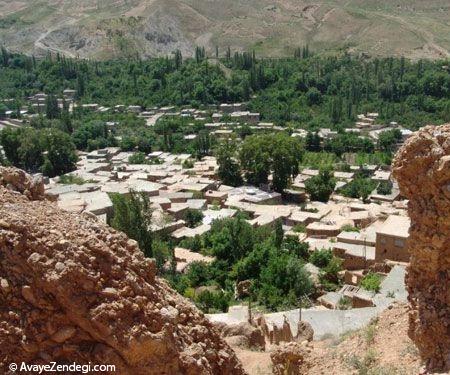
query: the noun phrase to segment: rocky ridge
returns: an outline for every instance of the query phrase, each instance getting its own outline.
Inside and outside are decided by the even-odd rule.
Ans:
[[[450,124],[440,126],[427,126],[415,133],[404,145],[397,154],[393,163],[393,171],[403,195],[409,199],[408,212],[411,219],[410,237],[408,246],[411,254],[410,265],[406,280],[409,294],[408,298],[411,306],[409,335],[417,346],[429,370],[450,371],[450,175]]]
[[[0,373],[6,373],[9,362],[22,362],[47,365],[50,361],[69,363],[115,364],[119,374],[244,374],[243,370],[233,351],[221,338],[213,326],[195,306],[172,290],[165,282],[157,277],[154,261],[145,258],[135,242],[123,234],[99,222],[89,214],[77,215],[61,211],[54,203],[44,199],[42,181],[31,177],[15,168],[0,168]]]

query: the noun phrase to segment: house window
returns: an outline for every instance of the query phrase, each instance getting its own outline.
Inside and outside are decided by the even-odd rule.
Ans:
[[[394,241],[396,247],[404,247],[405,243],[403,239],[395,239],[395,243]]]

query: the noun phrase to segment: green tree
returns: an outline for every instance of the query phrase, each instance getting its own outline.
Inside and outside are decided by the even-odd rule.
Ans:
[[[275,191],[282,192],[288,185],[290,179],[298,173],[298,166],[303,154],[303,149],[299,141],[295,138],[289,137],[286,133],[272,134],[254,135],[246,137],[241,148],[239,158],[247,179],[252,184],[257,185],[268,182],[268,177],[271,172],[273,176],[273,186]]]
[[[57,99],[53,94],[49,94],[46,99],[46,117],[49,119],[55,119],[60,117],[60,110],[58,104]]]
[[[227,219],[213,222],[208,240],[211,245],[212,253],[214,255],[219,259],[225,261],[231,265],[246,256],[252,250],[255,239],[253,229],[242,214],[238,214],[236,218]]]
[[[258,299],[268,307],[274,309],[281,305],[292,305],[296,304],[299,298],[305,295],[309,295],[313,290],[313,285],[306,270],[304,269],[302,261],[296,257],[281,253],[271,257],[266,267],[261,272],[260,282],[261,286],[259,290]]]
[[[114,209],[114,215],[111,221],[111,226],[116,229],[122,231],[131,238],[137,241],[141,250],[145,255],[147,257],[153,257],[153,251],[152,247],[153,243],[153,235],[151,229],[151,218],[152,212],[150,202],[148,196],[143,193],[132,192],[128,195],[112,194],[111,197]]]
[[[289,253],[305,260],[308,260],[309,256],[309,246],[308,242],[300,242],[297,236],[286,236],[283,241],[282,248],[283,250],[288,252]]]
[[[402,136],[401,132],[397,129],[396,129],[385,131],[379,134],[378,145],[381,150],[391,152],[394,150],[396,144],[401,140]]]
[[[279,219],[275,221],[274,230],[274,243],[276,248],[279,249],[280,249],[283,242],[284,236],[284,231],[282,225],[282,221],[283,220]]]
[[[21,135],[24,130],[18,129],[6,128],[0,132],[0,141],[4,151],[6,157],[10,163],[16,166],[21,167],[21,159],[19,153],[19,149],[21,142]]]
[[[305,147],[307,151],[315,152],[319,152],[321,149],[321,139],[317,132],[316,133],[308,132],[306,137],[305,140]]]
[[[320,170],[318,175],[310,178],[305,182],[305,190],[309,195],[311,200],[314,201],[328,202],[329,199],[334,190],[336,183],[335,179],[334,179],[330,170]]]
[[[52,173],[42,171],[50,177],[52,177],[70,172],[74,170],[78,159],[75,146],[70,136],[66,133],[57,129],[44,129],[42,132],[44,137],[43,142],[44,142],[43,147],[46,153],[45,160],[47,163],[47,168],[50,164],[52,168]]]
[[[364,178],[358,177],[353,180],[341,189],[341,192],[344,196],[354,198],[361,198],[365,202],[369,196],[376,186],[375,182],[369,178]]]
[[[234,186],[238,186],[242,185],[243,181],[241,174],[241,170],[236,157],[237,155],[235,140],[225,140],[215,149],[215,154],[219,167],[218,171],[218,175],[222,182],[226,185]]]

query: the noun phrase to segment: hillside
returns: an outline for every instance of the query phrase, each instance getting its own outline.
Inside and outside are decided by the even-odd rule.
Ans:
[[[345,49],[355,53],[367,53],[371,55],[402,55],[415,59],[424,57],[439,58],[450,56],[450,6],[447,0],[411,1],[401,0],[393,3],[388,0],[368,1],[356,0],[319,0],[315,1],[277,0],[108,0],[101,1],[75,0],[37,0],[21,1],[5,0],[0,2],[0,38],[8,48],[28,53],[42,54],[49,50],[71,56],[108,58],[131,55],[151,56],[164,55],[179,49],[186,55],[191,54],[196,45],[205,46],[209,53],[214,54],[216,44],[223,55],[229,45],[232,51],[251,49],[264,56],[292,55],[294,48],[308,43],[315,50],[332,50]]]

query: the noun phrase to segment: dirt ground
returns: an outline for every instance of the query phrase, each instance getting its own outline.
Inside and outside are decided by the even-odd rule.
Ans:
[[[404,304],[395,304],[392,308],[385,311],[378,318],[365,328],[354,332],[350,332],[337,339],[329,339],[311,343],[311,352],[307,355],[307,359],[304,367],[300,373],[316,375],[322,374],[345,375],[349,374],[384,375],[415,375],[423,373],[422,366],[417,349],[407,335],[408,325],[408,306]],[[234,348],[246,371],[252,375],[264,375],[272,373],[269,347],[265,352],[258,352],[240,348]]]

